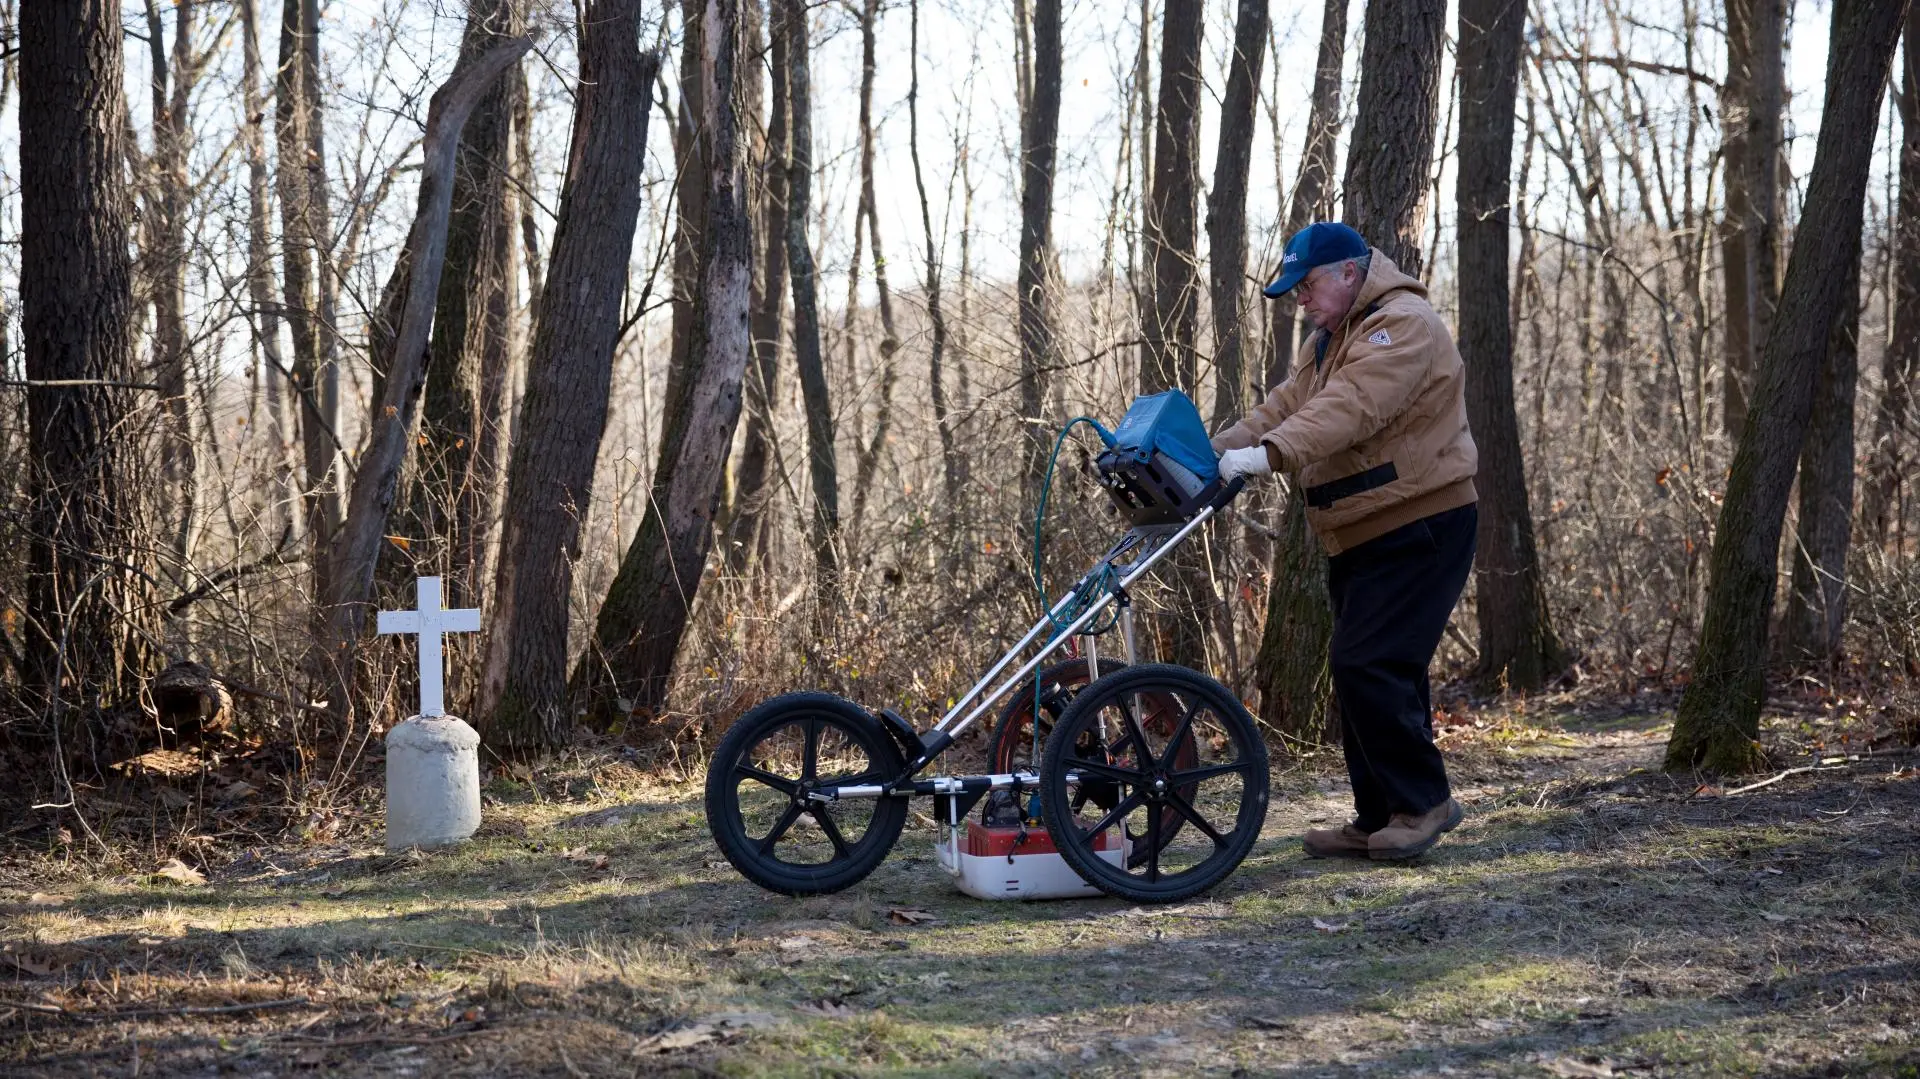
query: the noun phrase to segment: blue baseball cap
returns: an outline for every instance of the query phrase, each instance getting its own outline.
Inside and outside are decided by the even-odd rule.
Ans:
[[[1264,287],[1263,295],[1276,299],[1293,290],[1313,268],[1368,256],[1370,249],[1359,233],[1347,225],[1335,222],[1317,222],[1306,227],[1294,235],[1285,246],[1280,277]]]

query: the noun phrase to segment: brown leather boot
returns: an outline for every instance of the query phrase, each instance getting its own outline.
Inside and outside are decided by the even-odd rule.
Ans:
[[[1303,846],[1307,854],[1316,858],[1339,857],[1365,858],[1369,857],[1369,834],[1349,822],[1338,829],[1310,829],[1303,835]]]
[[[1374,860],[1403,860],[1418,856],[1433,846],[1442,834],[1455,828],[1464,817],[1464,811],[1456,800],[1450,798],[1422,815],[1396,814],[1391,817],[1388,825],[1368,837],[1369,856]]]

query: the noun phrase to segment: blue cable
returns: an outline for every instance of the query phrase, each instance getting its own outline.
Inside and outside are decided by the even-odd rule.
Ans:
[[[1105,561],[1077,585],[1063,614],[1056,616],[1043,580],[1043,550],[1044,518],[1059,455],[1067,437],[1078,424],[1091,426],[1107,446],[1113,445],[1116,439],[1105,427],[1091,417],[1077,416],[1062,427],[1055,441],[1046,469],[1034,520],[1033,547],[1033,573],[1035,589],[1042,609],[1053,631],[1043,646],[1050,645],[1059,638],[1101,593],[1116,591],[1118,575],[1111,564]],[[1036,759],[1032,763],[1037,767],[1038,724],[1041,713],[1041,667],[1036,667],[1034,677],[1034,698],[1032,714],[1036,746]],[[1119,618],[1117,608],[1104,624],[1088,628],[1087,633],[1096,635],[1110,630]],[[1089,682],[1098,677],[1098,670],[1089,670]]]

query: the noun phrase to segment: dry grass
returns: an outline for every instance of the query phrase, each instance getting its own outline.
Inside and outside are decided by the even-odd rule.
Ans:
[[[1444,845],[1412,868],[1309,861],[1294,839],[1310,822],[1342,819],[1344,794],[1322,759],[1280,771],[1268,833],[1240,873],[1204,901],[1168,910],[1098,900],[1003,906],[961,898],[944,883],[919,826],[869,882],[852,893],[801,901],[765,894],[737,879],[710,846],[693,784],[653,780],[627,765],[574,766],[561,783],[496,780],[483,837],[458,851],[389,859],[370,846],[372,819],[359,817],[334,844],[251,851],[212,871],[206,886],[65,870],[48,856],[14,857],[0,883],[0,1069],[12,1074],[617,1074],[1884,1075],[1920,1072],[1913,1013],[1920,1000],[1920,776],[1913,756],[1869,750],[1747,793],[1723,793],[1649,771],[1666,733],[1657,709],[1543,716],[1538,709],[1450,726],[1444,736],[1471,817]],[[1786,715],[1772,721],[1784,754],[1808,720]],[[932,911],[931,924],[895,925],[895,908]],[[183,1015],[178,1010],[264,1003],[268,1010]]]

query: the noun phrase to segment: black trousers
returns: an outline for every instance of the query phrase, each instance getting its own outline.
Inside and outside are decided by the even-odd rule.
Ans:
[[[1470,504],[1416,521],[1329,558],[1329,586],[1335,616],[1330,658],[1331,677],[1339,706],[1345,757],[1355,797],[1357,826],[1370,832],[1384,827],[1394,813],[1423,814],[1451,797],[1444,763],[1433,739],[1428,668],[1472,566],[1476,547],[1477,505]]]

